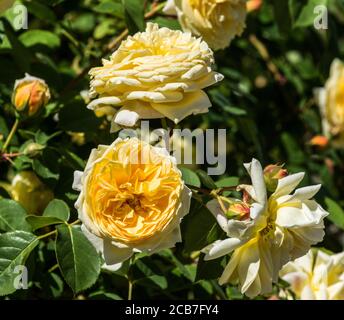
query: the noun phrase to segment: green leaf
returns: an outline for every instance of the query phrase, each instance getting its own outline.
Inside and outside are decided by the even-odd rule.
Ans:
[[[96,24],[96,19],[94,14],[90,13],[84,13],[77,16],[72,20],[70,22],[70,26],[73,31],[80,33],[87,33],[92,32]]]
[[[158,17],[152,20],[151,21],[158,24],[161,27],[166,27],[172,30],[181,30],[181,27],[177,19],[161,17]]]
[[[26,220],[32,227],[33,231],[51,225],[64,223],[64,221],[60,219],[52,217],[46,217],[40,216],[31,215],[27,216]]]
[[[103,290],[99,290],[99,291],[92,293],[89,296],[90,299],[95,300],[124,300],[120,296],[114,293],[108,292],[104,292]]]
[[[39,159],[35,158],[32,163],[33,170],[41,177],[45,179],[49,180],[55,183],[57,179],[58,181],[59,175],[59,155],[54,149],[50,148],[45,148],[42,153],[42,155]]]
[[[107,14],[120,18],[124,18],[123,6],[119,3],[109,0],[103,0],[97,5],[93,8],[94,11],[100,13]]]
[[[74,293],[77,293],[90,287],[96,282],[100,272],[100,258],[95,248],[84,235],[79,228],[73,227],[69,225],[61,225],[56,228],[58,233],[56,239],[56,255],[60,270],[66,282],[70,286]]]
[[[185,216],[182,222],[181,226],[182,236],[184,244],[184,250],[187,252],[197,251],[202,249],[210,243],[214,241],[214,233],[217,228],[217,222],[212,214],[204,205],[197,202],[193,200],[189,214]]]
[[[81,132],[92,132],[96,131],[99,127],[102,121],[101,119],[96,117],[93,111],[87,109],[84,102],[78,99],[74,99],[69,103],[65,105],[59,113],[59,119],[60,119],[59,123],[62,129],[66,131]]]
[[[7,232],[12,231],[18,230],[29,231],[31,230],[30,226],[25,220],[27,214],[24,208],[15,201],[7,199],[0,199],[0,230]]]
[[[313,26],[315,18],[317,17],[317,13],[314,12],[315,7],[321,5],[327,6],[328,0],[308,0],[308,2],[301,10],[297,18],[294,17],[294,21],[295,21],[293,25],[294,28],[301,27],[306,27]]]
[[[206,261],[204,260],[204,256],[203,252],[198,259],[196,277],[195,281],[216,279],[220,277],[224,269],[222,265],[223,257],[217,259]]]
[[[35,1],[25,1],[25,5],[30,13],[31,13],[39,19],[50,23],[54,23],[57,19],[55,14],[54,11],[47,6],[39,2]]]
[[[57,199],[53,199],[48,205],[44,211],[43,216],[48,217],[54,217],[59,219],[63,221],[68,221],[70,217],[70,211],[68,206],[64,201]]]
[[[43,45],[52,49],[56,48],[60,46],[60,41],[59,37],[55,34],[49,31],[43,30],[28,30],[19,36],[19,40],[27,47],[29,47],[37,45]]]
[[[122,4],[124,9],[124,14],[126,23],[130,34],[133,34],[139,31],[143,31],[145,27],[144,14],[144,2],[141,0],[122,0]]]
[[[56,224],[60,224],[65,222],[69,220],[70,216],[70,211],[68,206],[63,200],[53,199],[48,205],[44,211],[42,216],[37,216],[31,215],[26,218],[27,222],[32,226],[33,230],[36,230],[43,227]]]
[[[288,1],[290,0],[274,0],[273,3],[274,14],[276,23],[281,34],[288,34],[291,28],[291,22],[289,12]]]
[[[216,189],[217,187],[215,183],[211,177],[204,171],[200,169],[199,168],[196,172],[200,179],[203,185],[209,189]]]
[[[33,162],[33,170],[41,177],[47,179],[52,179],[56,180],[59,178],[59,174],[54,172],[38,159],[34,159]]]
[[[17,289],[14,287],[16,278],[19,274],[15,272],[15,267],[19,265],[24,265],[31,251],[35,248],[38,243],[38,238],[34,235],[28,232],[22,231],[16,231],[7,233],[0,234],[0,295],[7,295],[13,293]]]
[[[12,48],[11,53],[13,56],[15,63],[19,66],[22,71],[28,72],[30,69],[30,63],[32,59],[32,55],[31,53],[18,39],[10,24],[9,24],[7,20],[2,20],[6,36],[10,43]]]
[[[226,177],[216,182],[216,185],[218,188],[229,187],[237,186],[239,183],[239,178],[237,177]]]
[[[327,206],[327,210],[330,214],[327,217],[330,221],[334,223],[335,225],[343,230],[344,230],[344,210],[333,200],[327,197],[325,198],[325,202]]]
[[[168,285],[166,278],[162,275],[156,274],[157,273],[153,270],[145,263],[141,260],[137,260],[136,262],[135,260],[135,266],[141,273],[145,275],[145,277],[143,278],[136,279],[132,282],[137,283],[142,285],[146,285],[148,286],[152,284],[159,287],[161,289],[166,289]]]
[[[186,184],[192,186],[199,187],[201,186],[201,182],[197,174],[193,171],[185,167],[178,167],[179,169],[182,173],[182,177],[185,183]]]

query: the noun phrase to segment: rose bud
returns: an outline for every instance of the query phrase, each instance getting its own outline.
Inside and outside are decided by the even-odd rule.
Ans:
[[[226,211],[226,216],[229,218],[238,218],[241,220],[248,218],[249,218],[250,212],[250,207],[246,204],[242,202],[238,202],[230,205],[227,212]]]
[[[268,191],[273,192],[274,192],[277,186],[278,182],[278,180],[283,178],[287,176],[288,174],[287,170],[283,168],[283,164],[282,166],[276,165],[271,165],[273,164],[266,166],[264,170],[264,178]]]
[[[44,80],[36,77],[31,76],[27,73],[24,78],[16,81],[14,87],[12,98],[12,102],[15,108],[18,113],[27,117],[31,117],[35,115],[47,104],[50,99],[50,91],[48,86]]]

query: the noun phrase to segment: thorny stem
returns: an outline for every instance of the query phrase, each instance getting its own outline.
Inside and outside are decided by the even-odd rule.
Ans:
[[[13,137],[18,127],[19,123],[19,119],[17,117],[15,121],[15,122],[12,127],[10,132],[1,150],[1,152],[5,152]]]

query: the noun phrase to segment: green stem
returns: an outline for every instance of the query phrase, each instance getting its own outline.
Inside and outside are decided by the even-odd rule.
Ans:
[[[132,300],[133,286],[134,284],[131,278],[131,268],[134,262],[135,258],[135,254],[130,258],[129,263],[129,265],[127,277],[128,281],[128,300]]]
[[[130,279],[128,277],[128,300],[132,300],[132,298],[133,284]]]
[[[13,125],[11,130],[3,146],[1,151],[4,152],[5,152],[13,137],[18,127],[19,123],[19,120],[18,117]]]
[[[48,273],[50,273],[55,270],[60,266],[56,263],[56,264],[51,267],[48,271]]]
[[[56,229],[52,231],[47,233],[40,236],[38,236],[39,241],[40,240],[55,234],[57,233],[57,230]],[[80,223],[80,220],[78,219],[72,223],[68,224],[68,223],[65,224],[72,226],[76,224]]]
[[[167,123],[166,118],[161,118],[161,122],[163,129],[164,129],[168,132],[169,129]]]
[[[52,231],[47,233],[40,236],[38,236],[39,241],[40,240],[50,236],[57,233],[57,230],[56,229]]]

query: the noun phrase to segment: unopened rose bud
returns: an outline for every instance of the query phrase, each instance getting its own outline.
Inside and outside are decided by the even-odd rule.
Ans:
[[[264,178],[268,191],[273,192],[274,192],[277,186],[278,182],[278,180],[283,178],[287,176],[289,172],[285,169],[283,169],[283,164],[282,166],[276,165],[268,165],[264,170]]]
[[[260,8],[263,2],[263,0],[249,0],[246,5],[247,7],[247,11],[249,12],[257,10]]]
[[[24,78],[16,81],[14,87],[12,98],[12,102],[17,112],[22,115],[29,117],[33,116],[39,112],[48,102],[50,99],[50,92],[49,88],[43,79],[31,76],[27,73]]]
[[[40,153],[40,152],[46,147],[42,145],[34,142],[30,143],[24,148],[23,155],[25,155],[29,157],[34,157]]]
[[[309,143],[313,146],[317,146],[321,148],[325,148],[328,144],[329,143],[329,139],[327,137],[320,135],[316,135],[311,139]]]
[[[236,218],[245,219],[249,217],[250,213],[250,207],[246,204],[237,202],[239,203],[234,203],[230,205],[226,214],[228,218]]]
[[[10,193],[12,198],[23,206],[29,214],[41,215],[48,204],[54,197],[53,193],[47,186],[43,184],[34,172],[28,171],[22,171],[14,176],[13,180],[12,180]]]

